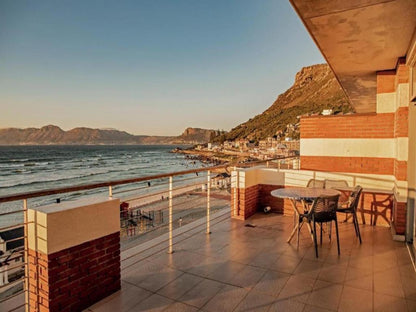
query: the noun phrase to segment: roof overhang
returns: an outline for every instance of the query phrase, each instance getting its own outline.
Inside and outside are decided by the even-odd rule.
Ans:
[[[343,88],[355,109],[357,113],[376,112],[376,71],[396,69],[397,59],[406,55],[416,28],[416,0],[410,0],[326,0],[290,0],[290,1],[300,17]]]

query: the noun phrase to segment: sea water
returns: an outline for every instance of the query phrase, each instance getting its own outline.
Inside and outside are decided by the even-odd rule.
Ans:
[[[170,153],[176,146],[158,146],[126,145],[124,146],[0,146],[0,196],[80,185],[140,177],[199,168],[205,165],[201,162],[187,158],[182,154]],[[62,201],[75,199],[81,196],[90,196],[109,191],[106,189],[97,189],[67,194],[59,194],[29,200],[29,206],[38,206],[53,203],[58,198]],[[22,201],[0,204],[0,212],[22,209]],[[0,216],[0,226],[21,218],[21,216]],[[123,185],[117,189],[123,191]]]

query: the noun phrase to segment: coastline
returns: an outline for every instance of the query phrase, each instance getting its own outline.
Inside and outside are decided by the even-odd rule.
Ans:
[[[227,150],[219,152],[220,151],[209,151],[194,149],[195,148],[187,149],[176,148],[171,152],[174,153],[184,154],[189,159],[194,159],[200,161],[204,163],[211,163],[215,165],[228,164],[232,164],[246,161],[251,159],[250,153],[237,151],[233,151]]]

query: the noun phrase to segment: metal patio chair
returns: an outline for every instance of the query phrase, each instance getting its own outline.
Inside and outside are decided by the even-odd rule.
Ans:
[[[312,231],[315,249],[316,256],[318,259],[318,247],[316,229],[316,223],[320,224],[321,232],[321,244],[322,242],[322,224],[335,222],[337,241],[338,255],[340,255],[339,236],[338,229],[337,216],[337,212],[339,194],[335,196],[327,197],[319,197],[313,202],[312,207],[309,212],[304,214],[300,214],[299,219],[300,223],[298,229],[298,244],[299,242],[299,236],[302,225],[306,222],[310,224]]]
[[[351,193],[348,200],[347,205],[343,205],[343,206],[339,205],[337,209],[337,212],[344,213],[351,213],[353,217],[353,222],[356,234],[356,235],[359,239],[361,245],[362,241],[358,222],[357,213],[356,213],[361,194],[363,189],[361,186],[357,185]]]

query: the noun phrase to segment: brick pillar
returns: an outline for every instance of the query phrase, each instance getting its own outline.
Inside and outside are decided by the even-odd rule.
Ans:
[[[394,202],[393,211],[393,223],[397,234],[401,235],[405,234],[406,228],[406,213],[407,203],[403,202],[398,202],[395,198]]]
[[[245,220],[252,216],[258,211],[262,211],[265,206],[270,206],[273,211],[283,213],[284,209],[283,210],[284,201],[273,197],[269,194],[272,190],[283,187],[284,179],[284,174],[279,172],[275,169],[272,169],[261,167],[256,168],[240,169],[232,172],[231,203],[231,217],[236,219]],[[238,184],[237,181],[237,173],[238,175]]]
[[[28,235],[29,249],[28,253],[29,271],[29,311],[80,311],[120,289],[120,239],[119,216],[119,200],[115,199],[102,202],[92,202],[78,201],[58,204],[42,207],[35,210],[29,210],[29,221],[33,222],[29,227]]]

